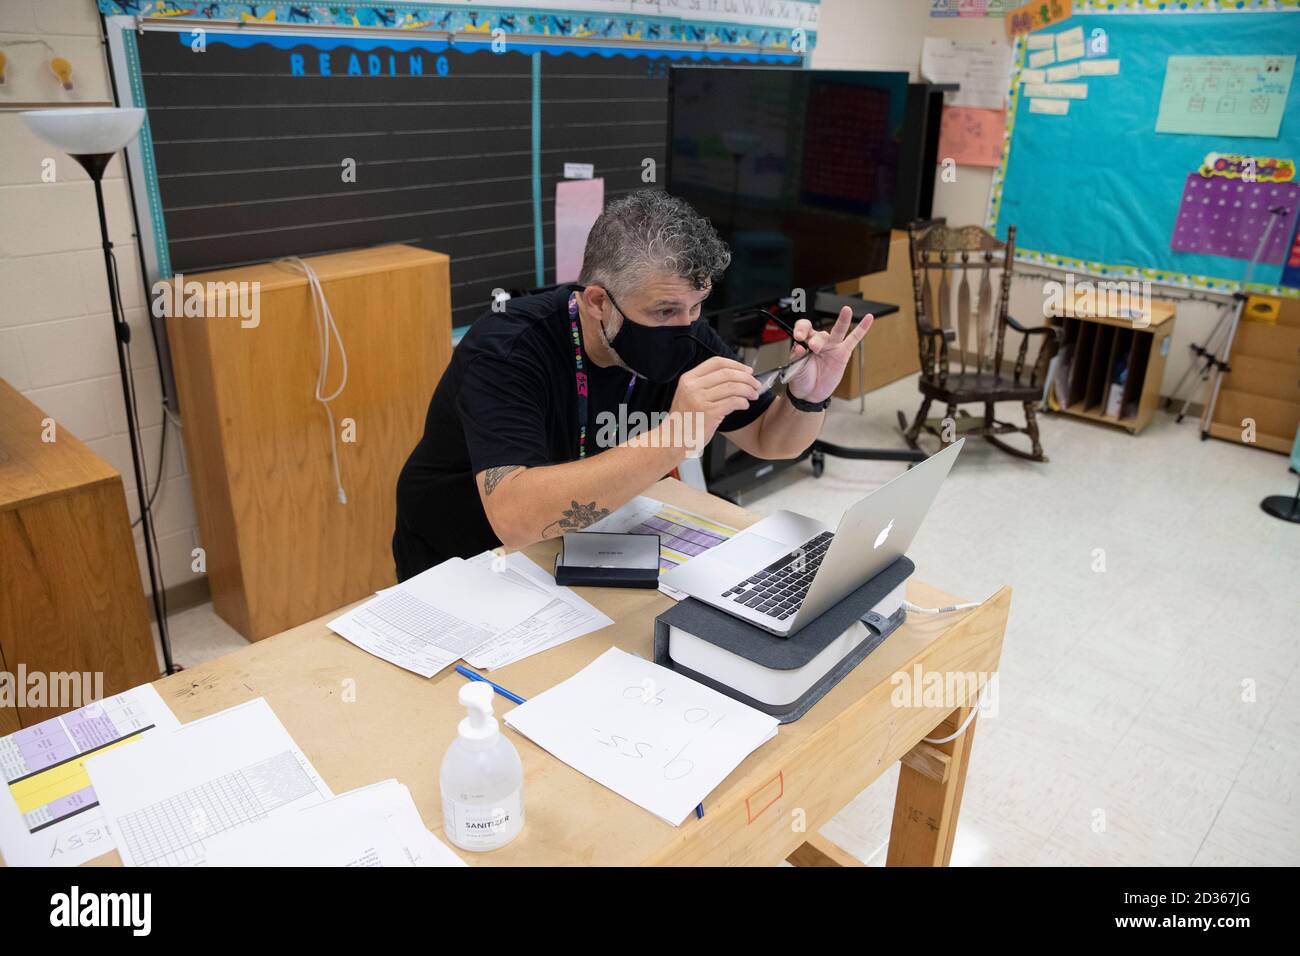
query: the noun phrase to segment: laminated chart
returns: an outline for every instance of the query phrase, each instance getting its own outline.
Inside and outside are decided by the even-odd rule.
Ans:
[[[1251,182],[1223,177],[1204,177],[1198,172],[1188,173],[1171,240],[1171,248],[1177,251],[1204,253],[1246,260],[1253,259],[1270,218],[1276,218],[1259,261],[1279,265],[1284,261],[1300,207],[1300,182]],[[1269,210],[1280,207],[1288,211],[1280,217],[1272,217]]]
[[[114,849],[114,844],[83,762],[89,757],[135,743],[153,730],[175,731],[180,724],[151,685],[144,685],[0,738],[0,770],[6,785],[0,799],[0,849],[7,865],[78,865]]]

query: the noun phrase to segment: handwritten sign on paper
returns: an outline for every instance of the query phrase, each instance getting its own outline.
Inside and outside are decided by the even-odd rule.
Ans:
[[[1005,111],[967,107],[944,107],[938,149],[938,155],[941,160],[952,159],[957,165],[996,167],[1000,160],[1005,132]]]
[[[1249,55],[1245,56],[1172,56],[1168,58],[1156,126],[1156,133],[1206,134],[1227,136],[1278,137],[1296,64],[1296,55]]]
[[[577,674],[506,713],[505,723],[568,765],[677,827],[691,811],[753,751],[777,733],[777,720],[673,671],[612,647]]]

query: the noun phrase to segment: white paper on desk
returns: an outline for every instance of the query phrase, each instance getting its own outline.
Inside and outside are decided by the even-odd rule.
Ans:
[[[407,787],[391,779],[342,794],[329,800],[234,831],[208,846],[206,866],[412,867],[466,866],[465,862],[432,834],[424,825]]]
[[[230,832],[329,799],[331,791],[262,697],[187,724],[171,733],[154,733],[137,745],[113,750],[89,758],[85,763],[124,866],[175,866],[202,865],[209,847]]]
[[[7,866],[77,866],[113,850],[114,844],[98,798],[82,763],[89,755],[114,748],[138,746],[147,736],[172,732],[181,725],[152,685],[143,685],[0,738],[0,775],[6,783],[0,795],[0,852]]]
[[[506,713],[505,723],[570,766],[677,827],[748,755],[777,733],[777,720],[667,669],[613,647],[572,677]]]
[[[365,651],[428,678],[496,636],[504,634],[549,604],[548,596],[495,573],[488,567],[474,565],[455,557],[378,594],[369,601],[329,622],[328,627]]]
[[[470,559],[468,563],[495,569],[494,573],[506,576],[522,586],[536,590],[546,596],[548,602],[538,611],[511,629],[493,638],[463,656],[472,667],[489,670],[502,667],[610,625],[613,621],[569,588],[557,585],[551,576],[522,553],[516,552],[504,557],[485,552]]]

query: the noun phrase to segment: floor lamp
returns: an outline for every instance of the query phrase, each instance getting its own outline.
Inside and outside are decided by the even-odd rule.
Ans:
[[[165,616],[162,609],[160,590],[160,573],[156,571],[152,516],[149,503],[135,412],[135,404],[129,364],[130,328],[121,309],[117,278],[107,223],[102,186],[103,174],[113,156],[135,138],[143,124],[144,110],[136,108],[63,108],[24,112],[20,114],[28,126],[40,139],[71,156],[86,170],[94,185],[120,374],[153,607],[164,658],[165,672],[169,674],[175,671]]]

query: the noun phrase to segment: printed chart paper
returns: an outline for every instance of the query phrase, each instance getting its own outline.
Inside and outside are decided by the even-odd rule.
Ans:
[[[179,728],[179,722],[151,685],[144,685],[0,738],[0,771],[6,784],[0,799],[0,851],[7,866],[79,865],[113,850],[114,843],[98,797],[85,768],[87,758],[119,748],[131,748],[155,733],[166,734]]]
[[[407,787],[391,779],[355,790],[317,804],[231,832],[208,846],[207,866],[403,867],[462,866],[468,865],[425,827]]]
[[[87,767],[124,866],[187,866],[204,864],[208,845],[231,831],[329,799],[333,794],[262,697],[167,732],[154,734],[136,746],[120,748],[90,757]]]
[[[613,621],[568,587],[556,585],[552,576],[518,551],[502,558],[488,551],[468,560],[470,564],[495,568],[497,573],[505,575],[521,586],[545,595],[549,602],[531,616],[509,630],[489,640],[463,657],[470,666],[490,671],[567,642],[610,625]]]
[[[1296,63],[1296,55],[1251,55],[1247,56],[1172,56],[1168,58],[1156,126],[1156,133],[1173,133],[1278,138]]]
[[[573,677],[528,700],[505,715],[505,723],[570,766],[677,827],[749,754],[777,733],[777,720],[670,670],[613,647]]]
[[[1004,107],[1010,79],[1010,48],[1003,40],[983,41],[954,40],[945,38],[926,37],[923,42],[921,73],[932,83],[958,83],[961,88],[954,93],[945,94],[946,105],[999,109]]]
[[[513,629],[549,603],[548,596],[484,567],[454,557],[385,591],[328,623],[329,628],[366,652],[428,678],[493,638]]]
[[[1254,257],[1269,219],[1275,220],[1260,262],[1282,264],[1288,252],[1289,239],[1296,226],[1298,208],[1300,204],[1300,183],[1251,182],[1223,177],[1204,177],[1195,172],[1188,174],[1170,244],[1175,251],[1212,254],[1250,261]],[[1272,216],[1268,211],[1279,206],[1289,209],[1285,216]]]

